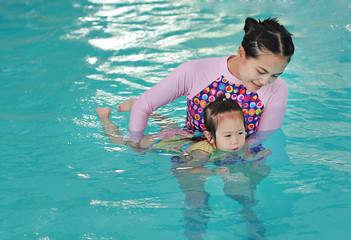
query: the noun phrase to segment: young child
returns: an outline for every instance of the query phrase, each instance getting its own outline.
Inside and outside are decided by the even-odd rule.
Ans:
[[[152,149],[156,151],[171,152],[180,154],[179,158],[189,166],[194,167],[200,167],[206,162],[210,160],[212,155],[220,150],[225,154],[236,154],[241,157],[249,160],[253,158],[267,156],[271,154],[270,150],[265,150],[252,154],[242,150],[245,143],[245,120],[243,112],[240,106],[236,101],[228,99],[223,95],[219,95],[215,101],[208,104],[204,110],[204,123],[207,130],[204,133],[206,139],[194,139],[192,134],[178,128],[168,129],[157,134],[153,135],[144,135],[138,144],[131,141],[126,141],[120,133],[118,127],[109,120],[109,116],[112,110],[109,107],[97,108],[96,111],[102,123],[105,133],[109,138],[112,143],[132,146],[135,150],[143,150]]]

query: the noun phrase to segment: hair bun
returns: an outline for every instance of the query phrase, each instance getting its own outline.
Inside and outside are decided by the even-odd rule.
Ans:
[[[218,95],[215,101],[218,102],[223,102],[227,100],[226,95],[224,93],[220,93],[222,94]]]
[[[244,29],[245,33],[246,33],[252,28],[256,26],[259,22],[256,20],[252,18],[248,17],[247,19],[246,17]]]

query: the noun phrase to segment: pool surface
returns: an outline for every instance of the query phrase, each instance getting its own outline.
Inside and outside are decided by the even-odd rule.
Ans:
[[[1,82],[0,97],[0,239],[36,239],[40,240],[69,239],[165,239],[170,240],[193,239],[232,239],[309,240],[350,239],[351,200],[351,83],[351,5],[349,1],[222,1],[107,0],[60,0],[42,1],[13,0],[0,2],[0,76]],[[289,86],[288,107],[282,128],[262,144],[274,153],[260,164],[241,163],[234,165],[231,177],[233,195],[226,194],[226,185],[219,176],[203,177],[172,170],[171,154],[151,153],[140,154],[125,146],[113,145],[104,136],[100,122],[94,111],[95,107],[110,106],[113,110],[111,120],[120,126],[123,133],[128,130],[129,113],[118,113],[116,106],[127,98],[136,97],[160,81],[174,68],[187,60],[236,54],[243,35],[244,19],[249,16],[256,18],[276,17],[293,33],[296,52],[282,77]],[[186,98],[180,98],[157,111],[184,126]],[[201,184],[203,191],[190,195],[184,195],[184,181]],[[158,125],[150,120],[147,132],[154,133],[159,131]],[[248,195],[253,202],[244,206],[239,200]]]

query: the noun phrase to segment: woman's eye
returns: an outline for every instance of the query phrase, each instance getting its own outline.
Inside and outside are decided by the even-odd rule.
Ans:
[[[258,70],[256,71],[260,74],[264,74],[264,73]]]
[[[232,135],[225,135],[225,137],[230,137]]]

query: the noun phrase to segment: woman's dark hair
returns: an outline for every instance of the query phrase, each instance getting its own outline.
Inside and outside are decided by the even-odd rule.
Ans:
[[[245,51],[246,58],[257,58],[261,52],[267,51],[276,54],[284,56],[289,58],[289,61],[294,52],[294,45],[292,39],[292,34],[288,31],[280,24],[276,18],[268,18],[262,21],[258,20],[258,21],[249,17],[245,19],[245,24],[244,28],[245,34],[243,38],[242,45]]]
[[[245,125],[245,118],[242,109],[239,104],[235,101],[230,99],[227,99],[225,95],[223,94],[222,94],[218,96],[214,102],[211,102],[205,107],[204,112],[204,124],[206,128],[206,130],[210,132],[213,138],[215,143],[216,143],[216,130],[218,125],[219,119],[220,116],[226,113],[235,112],[239,112],[243,120],[243,124]]]

